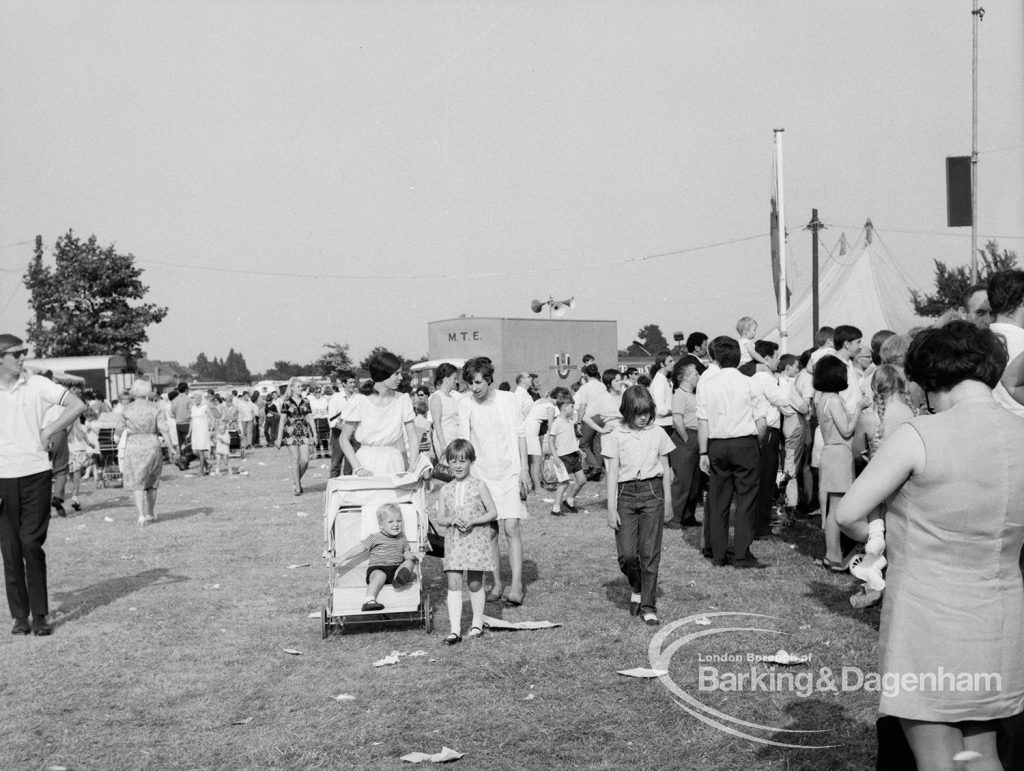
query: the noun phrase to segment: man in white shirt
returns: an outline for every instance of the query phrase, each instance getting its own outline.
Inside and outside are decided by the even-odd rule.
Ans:
[[[248,392],[244,391],[240,394],[233,390],[231,394],[235,397],[234,403],[237,410],[241,449],[245,450],[251,447],[252,443],[253,423],[255,417],[256,409],[249,396]]]
[[[526,372],[520,372],[516,378],[516,387],[514,393],[515,398],[524,419],[528,414],[533,405],[533,399],[528,390],[532,383],[532,379],[530,374]]]
[[[327,408],[327,417],[330,429],[330,438],[331,460],[330,478],[336,478],[343,474],[350,475],[351,469],[341,450],[340,437],[344,414],[357,390],[357,380],[355,374],[347,370],[339,373],[338,378],[340,385],[338,391],[331,396]]]
[[[602,380],[598,367],[595,363],[591,362],[584,365],[582,372],[584,381],[575,396],[580,439],[580,447],[584,456],[586,478],[592,481],[599,478],[603,467],[603,462],[594,448],[596,433],[592,426],[582,421],[585,417],[593,413],[593,405],[602,400],[607,394],[607,389]]]
[[[989,325],[990,330],[1004,338],[1009,354],[1009,364],[1024,352],[1024,270],[1015,270],[998,271],[989,278],[987,291],[989,304],[995,321]],[[993,391],[993,395],[997,402],[1007,409],[1016,414],[1024,416],[1024,406],[1015,400],[1000,382]]]
[[[26,376],[21,369],[28,349],[20,338],[9,334],[0,334],[0,551],[3,561],[8,604],[15,623],[11,633],[22,635],[32,633],[39,636],[52,634],[52,627],[47,623],[48,601],[45,552],[43,548],[48,530],[52,473],[47,453],[52,435],[66,429],[85,409],[84,403],[65,388],[39,375]],[[49,425],[43,426],[43,414],[54,404],[64,404],[63,412]]]
[[[655,364],[658,368],[651,380],[649,390],[655,404],[655,424],[659,426],[671,436],[673,431],[672,414],[672,386],[668,379],[675,365],[675,360],[669,351],[662,351],[655,357]]]
[[[734,492],[737,500],[733,566],[741,568],[762,566],[749,550],[753,535],[758,483],[759,441],[765,434],[765,415],[756,413],[750,379],[738,371],[740,352],[738,340],[722,335],[713,340],[711,349],[721,371],[709,378],[710,369],[702,376],[697,388],[698,439],[701,471],[710,474],[708,502],[705,508],[705,520],[709,538],[713,565],[722,566],[727,565],[727,555],[730,508]]]
[[[765,360],[767,364],[758,362],[751,378],[751,387],[756,413],[765,415],[766,427],[764,438],[760,443],[758,498],[755,516],[754,538],[771,536],[772,509],[775,495],[777,474],[779,465],[782,431],[782,408],[792,411],[790,400],[790,390],[788,382],[780,383],[776,374],[778,363],[777,353],[778,344],[765,340],[755,342],[755,352]]]

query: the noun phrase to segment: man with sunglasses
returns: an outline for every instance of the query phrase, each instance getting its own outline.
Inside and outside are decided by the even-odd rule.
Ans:
[[[3,560],[7,599],[14,622],[12,634],[45,636],[53,632],[47,620],[48,606],[45,554],[43,548],[49,523],[52,474],[48,451],[52,435],[68,427],[85,409],[84,403],[65,388],[40,375],[26,375],[23,371],[23,361],[28,349],[20,338],[10,334],[0,334],[0,552]],[[61,405],[65,408],[54,421],[43,427],[43,416],[52,405]],[[29,625],[29,612],[34,617]]]

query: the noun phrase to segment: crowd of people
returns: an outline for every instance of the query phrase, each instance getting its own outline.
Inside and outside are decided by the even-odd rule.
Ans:
[[[664,530],[700,526],[702,555],[718,568],[766,569],[754,550],[756,540],[783,537],[798,523],[820,517],[823,553],[817,564],[832,574],[850,571],[864,583],[850,601],[856,608],[882,602],[880,672],[999,671],[1003,688],[996,695],[947,691],[881,700],[882,713],[899,720],[919,768],[949,768],[956,750],[976,750],[997,765],[998,722],[1024,712],[1022,544],[1024,533],[1024,271],[1008,270],[969,290],[960,312],[915,330],[862,330],[847,324],[818,329],[813,349],[780,355],[778,344],[757,337],[758,323],[748,316],[738,320],[735,336],[691,333],[684,354],[661,351],[648,371],[605,366],[585,356],[578,381],[541,392],[538,376],[528,372],[495,386],[495,364],[485,357],[437,367],[434,387],[407,387],[401,359],[386,352],[373,356],[362,388],[353,372],[341,372],[338,389],[311,393],[295,378],[280,394],[191,392],[184,383],[162,402],[139,380],[105,419],[105,406],[19,369],[25,346],[12,335],[0,336],[0,421],[0,486],[4,566],[15,633],[48,634],[43,545],[50,505],[62,514],[63,486],[50,488],[54,477],[70,469],[74,491],[87,467],[97,421],[110,420],[121,438],[125,485],[134,491],[141,525],[153,521],[163,445],[183,468],[195,458],[202,474],[227,470],[231,444],[287,446],[296,496],[314,447],[329,444],[332,475],[384,475],[416,468],[421,455],[429,456],[437,489],[436,523],[446,531],[450,644],[460,642],[463,579],[472,603],[471,636],[480,636],[486,602],[519,606],[525,601],[523,524],[528,496],[552,493],[551,517],[575,513],[582,488],[604,478],[607,524],[614,531],[619,567],[630,587],[629,613],[657,627],[657,583]],[[391,548],[401,529],[392,511],[380,513],[381,537],[365,547],[372,556],[365,609],[375,610],[380,587],[414,570],[406,546]],[[50,460],[63,435],[67,460]],[[501,544],[507,552],[508,575],[502,571]],[[376,564],[374,554],[386,554],[392,564]]]

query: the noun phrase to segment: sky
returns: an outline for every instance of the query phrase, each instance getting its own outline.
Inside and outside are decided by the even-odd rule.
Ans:
[[[427,354],[427,322],[461,316],[531,316],[530,300],[576,297],[575,319],[616,319],[621,348],[648,322],[672,332],[730,333],[740,315],[757,317],[765,331],[776,323],[767,234],[776,128],[783,128],[784,201],[792,288],[797,296],[810,282],[810,209],[819,209],[823,267],[842,233],[853,242],[870,216],[883,245],[921,290],[933,287],[933,259],[960,265],[970,260],[969,228],[946,228],[945,156],[971,153],[971,2],[860,0],[572,1],[494,2],[273,0],[0,2],[0,331],[24,335],[30,314],[21,279],[37,233],[48,247],[69,229],[135,256],[152,301],[170,308],[165,321],[149,328],[148,356],[184,363],[240,351],[254,372],[280,361],[312,362],[329,342],[348,344],[356,361],[379,344],[410,358]],[[1024,10],[1019,0],[986,0],[979,41],[979,243],[992,238],[1024,257]]]

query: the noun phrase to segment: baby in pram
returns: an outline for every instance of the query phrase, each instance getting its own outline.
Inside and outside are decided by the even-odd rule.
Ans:
[[[399,588],[413,581],[416,558],[405,534],[402,513],[398,505],[388,502],[377,509],[379,531],[370,535],[338,559],[339,564],[369,551],[369,564],[366,575],[367,585],[367,594],[362,607],[363,612],[384,610],[384,605],[376,599],[380,591],[388,582]]]

